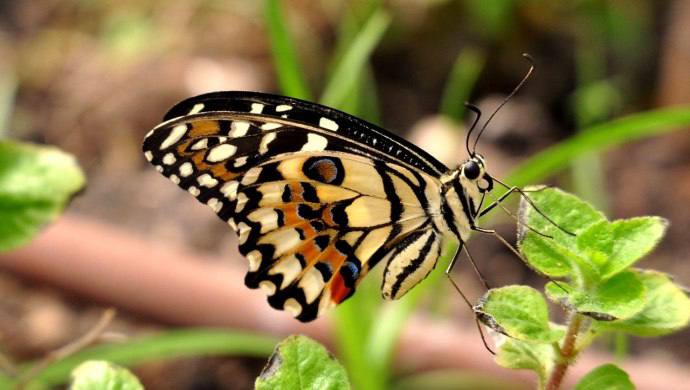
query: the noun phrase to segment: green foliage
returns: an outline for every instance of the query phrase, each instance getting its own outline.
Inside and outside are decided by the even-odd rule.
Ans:
[[[564,334],[563,330],[552,327],[549,320],[547,303],[538,291],[528,286],[508,286],[489,290],[484,298],[483,302],[477,310],[481,314],[489,315],[492,322],[499,323],[501,332],[507,334],[516,339],[526,341],[533,341],[545,343],[549,343],[559,340]]]
[[[88,361],[81,364],[72,371],[72,377],[70,389],[75,390],[94,390],[98,389],[111,390],[143,390],[144,388],[137,378],[130,372],[124,368],[105,361],[99,361],[94,360]]]
[[[72,156],[52,147],[27,144],[4,140],[0,142],[0,222],[0,251],[10,250],[26,243],[38,232],[41,227],[57,217],[75,193],[83,187],[85,181],[83,173]]]
[[[583,377],[575,386],[575,390],[597,390],[601,389],[614,390],[632,390],[636,388],[631,381],[627,373],[613,364],[606,364],[596,368]]]
[[[318,343],[305,336],[291,336],[278,344],[268,363],[256,381],[255,388],[259,390],[283,388],[288,389],[349,389],[350,387],[345,370],[331,354],[322,346]]]
[[[539,209],[554,222],[548,220],[523,198],[520,207],[520,227],[517,244],[531,267],[552,278],[562,279],[547,283],[545,288],[547,297],[563,306],[570,313],[567,333],[560,326],[550,324],[545,300],[536,290],[523,286],[511,286],[490,290],[476,309],[480,319],[493,330],[508,336],[502,338],[496,361],[503,367],[532,370],[539,376],[542,387],[549,381],[551,385],[563,377],[553,373],[563,373],[572,359],[596,337],[608,331],[620,332],[643,336],[654,336],[670,333],[685,327],[690,319],[690,298],[666,275],[658,272],[637,269],[631,267],[653,249],[661,239],[667,226],[666,220],[656,217],[642,217],[608,222],[604,215],[585,202],[572,195],[553,188],[535,187],[527,188],[530,198]],[[632,387],[627,375],[616,366],[606,365],[593,371],[579,383],[577,389],[612,388],[628,389]],[[542,234],[523,227],[529,226]]]
[[[39,385],[49,388],[63,384],[69,379],[70,372],[84,361],[95,360],[106,360],[115,364],[129,367],[139,364],[164,359],[169,359],[192,356],[225,356],[232,355],[239,356],[262,357],[269,356],[274,346],[278,340],[272,337],[264,336],[246,332],[205,329],[181,329],[130,340],[120,343],[99,345],[86,348],[68,357],[52,363],[43,369],[31,380],[30,384]],[[26,371],[38,363],[30,363],[22,366],[22,371]]]

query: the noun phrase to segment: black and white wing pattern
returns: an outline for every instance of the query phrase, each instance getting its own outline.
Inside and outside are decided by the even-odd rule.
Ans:
[[[252,92],[217,92],[190,98],[174,106],[144,140],[143,150],[146,158],[158,171],[209,207],[238,234],[241,253],[247,258],[250,267],[244,281],[248,287],[263,289],[272,307],[289,311],[301,321],[309,321],[351,296],[359,282],[381,260],[386,264],[382,288],[383,296],[390,299],[399,298],[433,269],[443,244],[442,233],[449,229],[441,212],[442,203],[439,177],[449,169],[425,152],[378,127],[334,109],[292,98]]]

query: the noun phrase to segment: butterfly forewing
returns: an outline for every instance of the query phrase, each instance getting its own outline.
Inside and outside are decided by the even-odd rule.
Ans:
[[[249,260],[249,270],[245,279],[247,286],[264,290],[272,307],[291,311],[299,320],[308,321],[352,295],[357,284],[382,258],[388,265],[383,285],[383,297],[397,298],[424,277],[436,263],[443,220],[432,212],[441,208],[438,175],[445,167],[425,153],[389,133],[341,112],[298,100],[261,94],[224,92],[204,95],[178,103],[166,116],[164,122],[149,133],[144,142],[145,156],[160,172],[211,208],[238,233],[241,253]]]

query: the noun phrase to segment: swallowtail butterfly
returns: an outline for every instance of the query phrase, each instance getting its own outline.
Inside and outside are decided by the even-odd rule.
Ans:
[[[250,288],[260,288],[267,294],[269,304],[276,309],[289,311],[300,321],[310,321],[352,295],[357,285],[375,265],[384,264],[382,294],[385,299],[399,299],[430,273],[449,239],[461,244],[468,240],[473,230],[479,230],[474,221],[488,209],[481,210],[484,197],[493,188],[493,178],[487,173],[485,159],[468,147],[469,158],[457,167],[450,169],[423,150],[388,131],[332,108],[292,98],[253,92],[214,92],[190,98],[175,105],[145,138],[143,148],[146,159],[161,173],[210,208],[238,234],[240,252],[248,259],[249,269],[244,282]]]

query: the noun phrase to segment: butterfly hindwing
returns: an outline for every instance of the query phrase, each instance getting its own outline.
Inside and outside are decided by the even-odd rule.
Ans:
[[[386,274],[401,281],[384,282],[384,297],[397,298],[409,289],[411,280],[418,280],[430,270],[429,259],[436,258],[439,244],[437,228],[426,210],[439,208],[438,184],[435,178],[416,165],[422,165],[432,172],[437,161],[428,165],[424,158],[394,159],[372,146],[384,141],[363,143],[342,135],[343,131],[354,131],[343,117],[331,120],[339,126],[335,129],[328,121],[318,120],[323,126],[313,125],[314,116],[333,114],[329,111],[316,112],[321,106],[309,106],[305,113],[300,101],[289,99],[273,102],[274,96],[253,94],[243,99],[211,94],[175,106],[167,116],[167,120],[149,133],[144,143],[144,153],[157,170],[211,208],[238,233],[241,253],[249,260],[249,270],[245,278],[246,286],[263,289],[273,307],[290,311],[300,320],[308,321],[351,296],[360,280],[381,260],[388,264]],[[405,261],[413,261],[414,266],[402,267]],[[294,118],[281,116],[290,111]],[[405,149],[411,155],[415,150]]]

